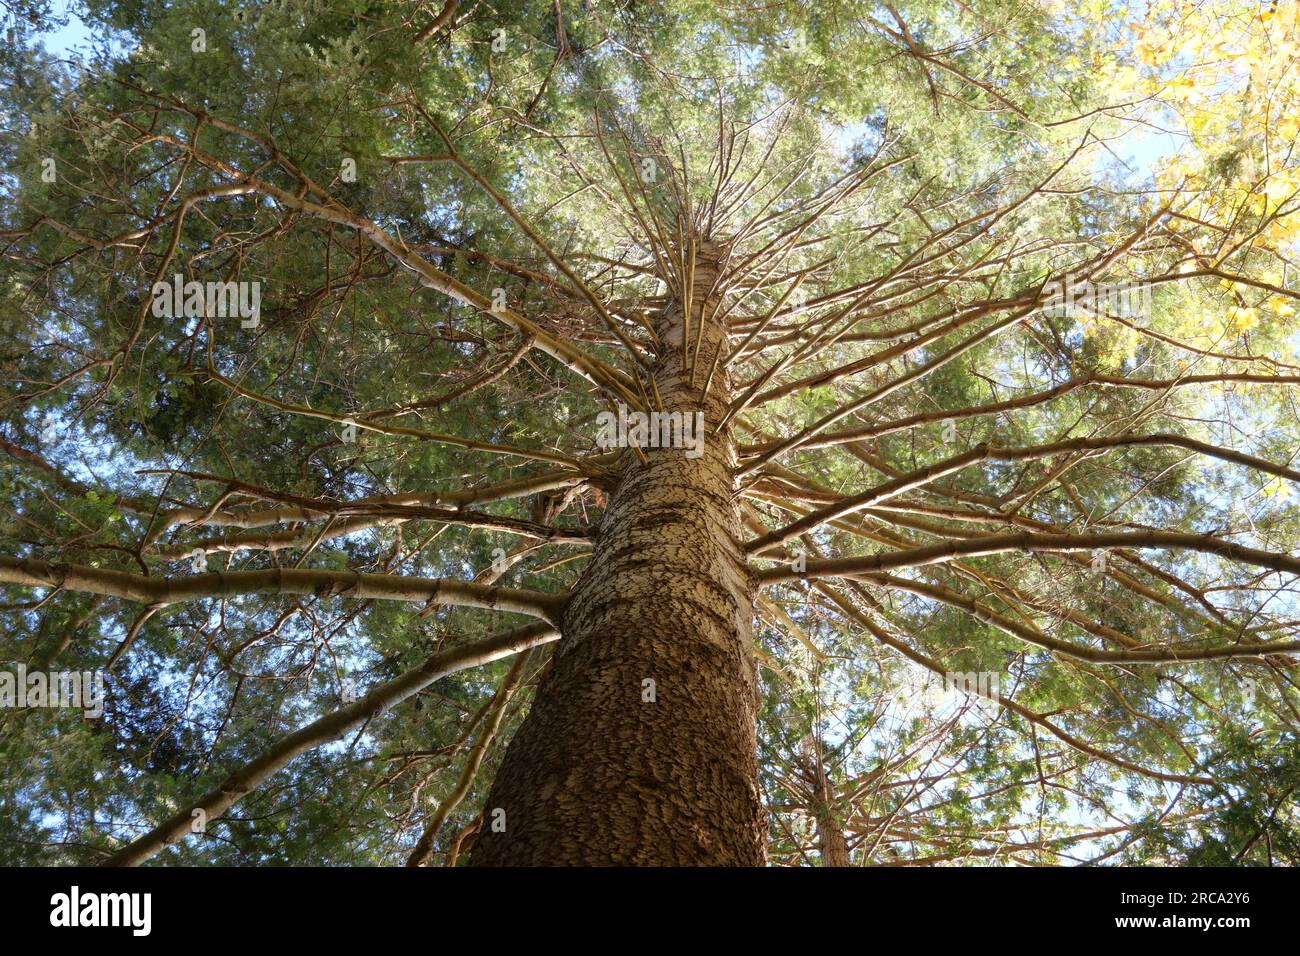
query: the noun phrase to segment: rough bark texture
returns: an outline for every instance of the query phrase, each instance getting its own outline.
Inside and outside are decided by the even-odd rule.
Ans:
[[[705,400],[701,391],[715,353],[726,341],[712,317],[716,304],[717,251],[706,247],[697,261],[688,343],[693,354],[702,316],[704,324],[694,387],[682,363],[682,305],[669,305],[655,329],[664,345],[654,373],[665,410],[704,411],[703,456],[689,459],[682,448],[645,448],[646,464],[628,451],[594,551],[562,619],[555,659],[526,720],[511,743],[487,802],[484,821],[470,860],[476,865],[762,865],[765,860],[765,821],[758,782],[755,730],[758,698],[751,635],[754,590],[740,545],[741,526],[734,496],[734,447],[731,436],[712,432],[724,413],[730,385],[720,369]],[[489,826],[497,809],[505,811],[504,833]],[[655,700],[647,702],[647,680],[652,680]]]
[[[850,851],[844,834],[833,815],[828,811],[818,816],[818,838],[821,863],[822,867],[847,867],[851,865]]]
[[[819,741],[811,749],[807,765],[810,788],[814,794],[813,806],[821,865],[825,867],[846,867],[851,865],[851,856],[846,837],[837,818],[835,791],[825,768],[825,761]]]

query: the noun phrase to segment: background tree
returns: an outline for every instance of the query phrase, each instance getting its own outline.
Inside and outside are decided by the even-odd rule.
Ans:
[[[1294,138],[1258,91],[1284,88],[1300,40],[1294,18],[1222,4],[1252,45],[1239,54],[1252,83],[1201,82],[1182,62],[1142,55],[1189,5],[1155,4],[1146,24],[1110,32],[1108,7],[952,2],[777,4],[295,2],[88,2],[86,14],[112,37],[89,63],[58,60],[24,26],[6,58],[1,359],[13,385],[4,403],[5,661],[108,672],[106,717],[21,709],[0,716],[6,781],[0,844],[22,862],[625,863],[1293,862],[1295,858],[1295,443]],[[258,315],[158,314],[155,287],[176,278],[257,288]],[[603,414],[703,414],[702,444],[679,432],[676,447],[604,447]],[[1191,137],[1148,177],[1114,160],[1157,120]],[[1240,111],[1237,127],[1195,126],[1178,109]],[[1199,4],[1195,26],[1216,29],[1215,4]]]

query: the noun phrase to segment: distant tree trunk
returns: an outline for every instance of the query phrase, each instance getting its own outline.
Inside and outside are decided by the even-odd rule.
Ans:
[[[730,382],[720,362],[707,398],[701,392],[716,352],[727,343],[713,316],[721,296],[713,286],[719,270],[717,250],[705,244],[697,258],[687,342],[696,367],[694,387],[682,357],[682,304],[670,303],[655,325],[666,347],[653,373],[665,411],[704,412],[703,455],[688,459],[684,449],[645,448],[646,464],[629,451],[605,514],[596,547],[564,614],[554,664],[508,750],[492,789],[471,858],[473,865],[763,865],[767,832],[758,781],[756,750],[757,688],[751,636],[754,590],[740,545],[741,524],[734,494],[735,449],[731,435],[715,433],[730,398]],[[693,354],[702,316],[705,322],[698,355]]]
[[[823,867],[847,867],[851,865],[850,853],[846,838],[833,814],[828,812],[818,817],[818,834],[821,863]]]
[[[851,857],[846,837],[835,812],[837,803],[833,788],[819,753],[816,764],[817,782],[817,793],[814,805],[820,859],[822,867],[847,867],[851,865]]]

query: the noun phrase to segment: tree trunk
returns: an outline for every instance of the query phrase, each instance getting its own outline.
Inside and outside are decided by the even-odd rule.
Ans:
[[[851,865],[851,856],[846,837],[837,818],[837,801],[834,789],[827,772],[819,740],[813,753],[811,764],[815,797],[813,803],[821,865],[825,867],[847,867]]]
[[[847,867],[851,865],[851,858],[847,841],[832,812],[828,810],[817,817],[817,827],[821,865],[825,867]]]
[[[470,859],[476,865],[763,865],[767,830],[758,781],[756,750],[757,689],[751,630],[755,589],[740,546],[741,526],[735,493],[735,450],[731,434],[714,433],[730,398],[730,380],[720,366],[706,398],[702,387],[725,336],[715,321],[719,251],[705,244],[697,258],[686,343],[695,362],[695,384],[683,359],[683,305],[671,303],[655,324],[662,348],[653,374],[665,411],[704,412],[702,455],[688,458],[685,448],[645,448],[646,463],[628,450],[602,522],[598,542],[562,617],[555,659],[526,720],[512,740],[487,802],[483,825]]]

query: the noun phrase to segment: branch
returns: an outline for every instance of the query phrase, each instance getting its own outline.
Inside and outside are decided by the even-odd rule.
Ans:
[[[455,788],[438,806],[431,816],[416,846],[408,858],[406,865],[412,867],[425,866],[432,851],[437,834],[446,818],[461,802],[469,790],[486,754],[502,723],[508,704],[522,679],[530,654],[526,652],[518,657],[494,697],[486,722],[465,762]]]
[[[556,625],[566,599],[562,596],[527,590],[487,587],[462,581],[358,572],[275,568],[266,570],[205,573],[178,577],[153,577],[80,565],[0,556],[0,582],[106,595],[148,605],[168,605],[201,598],[247,594],[342,595],[357,599],[376,599],[475,607],[529,615]]]
[[[1059,454],[1110,450],[1118,448],[1165,446],[1179,447],[1205,455],[1248,467],[1300,483],[1300,473],[1260,458],[1171,433],[1155,433],[1148,435],[1122,435],[1110,437],[1068,439],[1063,441],[1019,448],[1001,448],[982,443],[969,451],[946,459],[820,509],[780,529],[770,532],[745,546],[752,554],[783,543],[826,522],[879,503],[980,462],[988,460],[1011,461],[1039,458]]]
[[[459,6],[459,0],[446,0],[445,5],[430,24],[420,31],[413,39],[413,43],[418,45],[425,42],[447,23],[451,20]]]
[[[1066,552],[1134,548],[1139,549],[1176,548],[1208,553],[1300,577],[1300,559],[1229,542],[1206,534],[1158,531],[1130,532],[1107,532],[1089,535],[1036,533],[1028,532],[990,536],[859,557],[808,561],[805,571],[800,572],[787,565],[756,572],[757,579],[765,585],[819,577],[848,577],[947,562],[962,556],[981,556],[1015,551],[1038,552]]]
[[[1079,752],[1096,758],[1112,765],[1150,778],[1179,783],[1192,783],[1213,785],[1217,782],[1212,778],[1167,773],[1146,768],[1099,749],[1074,736],[1044,717],[1000,695],[996,702],[1000,706],[1047,730],[1051,734]],[[945,674],[948,669],[938,662],[922,654],[889,633],[856,608],[848,600],[831,589],[818,585],[819,590],[825,594],[853,620],[861,624],[878,640],[934,673]]]
[[[190,832],[198,810],[206,823],[218,819],[240,800],[299,755],[351,731],[446,675],[506,657],[559,638],[559,632],[545,623],[534,623],[523,628],[464,647],[436,654],[417,667],[379,686],[355,702],[311,723],[285,738],[261,756],[239,768],[217,787],[158,826],[120,850],[105,861],[105,866],[134,866],[144,862],[164,848],[175,844]]]

